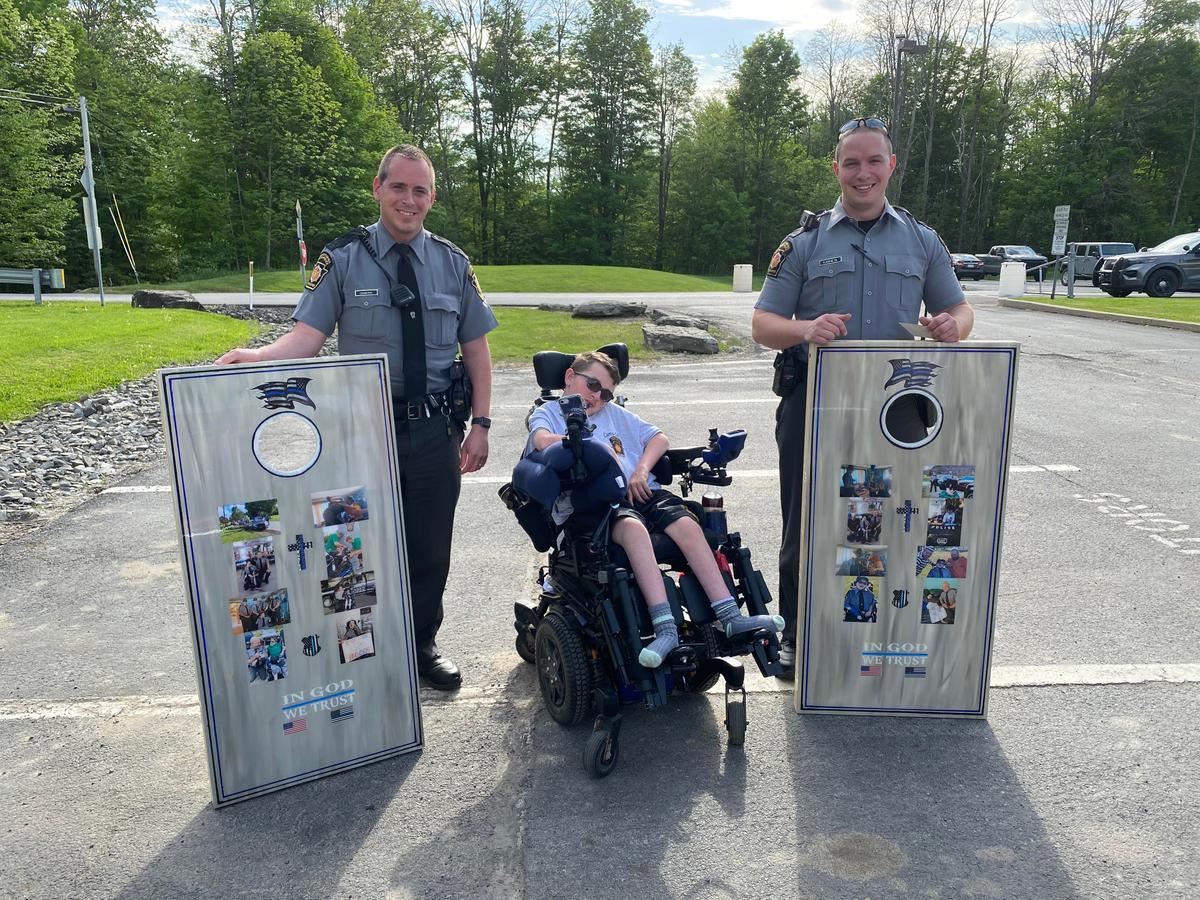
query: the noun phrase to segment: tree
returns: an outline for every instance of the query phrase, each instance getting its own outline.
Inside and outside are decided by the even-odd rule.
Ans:
[[[654,102],[656,117],[655,134],[658,153],[658,176],[657,231],[655,243],[655,269],[663,269],[663,245],[673,163],[673,153],[680,131],[689,125],[691,105],[696,92],[697,76],[695,64],[685,53],[681,44],[677,43],[660,49],[655,70],[655,89]]]
[[[44,267],[65,262],[67,226],[79,219],[71,193],[78,193],[77,177],[82,165],[78,122],[57,109],[60,99],[71,95],[75,51],[65,25],[55,13],[22,15],[11,0],[0,0],[0,95],[0,170],[6,174],[0,181],[0,247],[4,248],[4,265],[22,267]]]
[[[784,181],[783,155],[799,149],[791,146],[807,122],[807,100],[797,87],[801,60],[790,42],[780,31],[771,31],[757,37],[743,52],[742,61],[735,75],[729,103],[745,151],[733,179],[736,190],[745,193],[751,205],[752,240],[751,251],[756,264],[763,264],[778,241],[781,215],[778,201]]]
[[[652,54],[645,32],[648,14],[630,0],[592,0],[588,15],[572,45],[570,54],[574,89],[563,131],[564,186],[561,217],[568,256],[579,261],[607,264],[633,262],[641,256],[642,248],[634,246],[624,228],[632,219],[646,174],[643,164],[653,112]]]

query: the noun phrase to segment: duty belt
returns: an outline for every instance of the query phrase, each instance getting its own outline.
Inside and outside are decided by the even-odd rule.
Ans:
[[[446,408],[446,392],[429,394],[415,400],[393,397],[393,407],[395,419],[399,421],[404,421],[424,418],[443,413]]]

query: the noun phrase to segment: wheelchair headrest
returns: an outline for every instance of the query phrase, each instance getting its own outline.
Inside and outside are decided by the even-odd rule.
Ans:
[[[542,351],[534,354],[533,361],[535,373],[539,387],[546,391],[560,390],[564,388],[565,374],[577,355],[553,351]],[[612,343],[598,348],[598,352],[604,353],[612,358],[617,365],[621,381],[627,378],[629,370],[629,358],[627,346],[623,343]]]

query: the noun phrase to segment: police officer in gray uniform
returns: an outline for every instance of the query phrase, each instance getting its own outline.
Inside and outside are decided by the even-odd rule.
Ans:
[[[954,342],[968,337],[975,317],[954,274],[947,250],[936,232],[902,209],[889,205],[885,191],[897,163],[885,123],[873,117],[849,120],[840,131],[833,164],[842,193],[833,208],[784,238],[771,260],[752,319],[752,336],[761,344],[787,353],[780,360],[795,374],[780,386],[781,400],[776,413],[783,526],[779,570],[780,611],[785,620],[781,643],[781,660],[788,675],[794,675],[798,594],[799,534],[806,393],[807,343],[822,345],[839,338],[858,340],[911,339],[901,323],[921,322],[936,341]],[[929,314],[920,315],[922,301]]]
[[[399,145],[384,155],[372,188],[381,210],[378,223],[354,230],[326,245],[315,264],[295,313],[293,330],[265,348],[232,350],[216,361],[222,363],[315,357],[336,325],[340,354],[388,353],[419,672],[429,686],[450,691],[462,683],[458,667],[438,650],[435,638],[443,618],[442,596],[448,576],[454,515],[463,473],[478,471],[487,460],[492,365],[486,334],[497,326],[465,254],[451,243],[423,229],[424,220],[435,199],[434,168],[425,153],[413,145]],[[470,430],[451,416],[451,368],[460,349],[472,387]]]

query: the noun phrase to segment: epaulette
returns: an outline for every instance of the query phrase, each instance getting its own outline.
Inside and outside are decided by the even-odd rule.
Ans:
[[[359,225],[330,242],[326,245],[326,249],[338,249],[348,245],[356,241],[360,241],[369,246],[370,233],[366,227]]]
[[[894,206],[893,209],[903,214],[917,224],[929,230],[935,235],[949,256],[950,251],[944,240],[936,229],[919,219],[906,209],[902,207]]]
[[[431,232],[428,234],[432,239],[448,247],[454,252],[461,256],[465,259],[469,259],[468,255],[460,248],[449,240]]]

